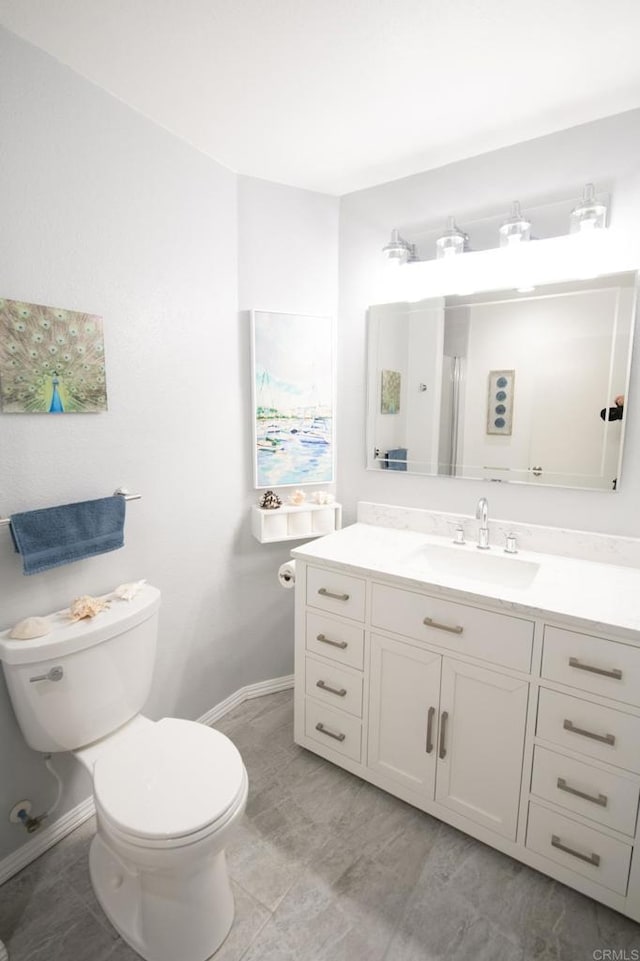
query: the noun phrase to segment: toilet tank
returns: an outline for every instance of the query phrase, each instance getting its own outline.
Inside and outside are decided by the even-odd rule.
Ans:
[[[0,656],[11,700],[19,725],[29,746],[40,752],[59,752],[79,748],[111,733],[140,711],[148,697],[154,665],[160,592],[146,584],[131,601],[112,598],[108,609],[89,619],[71,622],[66,611],[50,614],[51,632],[45,636],[28,640],[10,640],[8,631],[0,632]]]

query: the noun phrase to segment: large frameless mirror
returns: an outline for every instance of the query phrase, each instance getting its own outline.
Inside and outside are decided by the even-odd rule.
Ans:
[[[630,272],[520,291],[448,297],[370,307],[368,317],[367,467],[371,469],[588,489],[615,490],[620,477],[636,299],[636,273]]]

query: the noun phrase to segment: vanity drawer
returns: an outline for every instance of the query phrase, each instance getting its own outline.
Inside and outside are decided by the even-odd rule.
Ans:
[[[360,721],[356,718],[339,711],[335,711],[307,697],[305,704],[305,736],[320,743],[326,748],[346,756],[357,762],[361,760],[361,748],[362,726]]]
[[[358,620],[363,621],[365,613],[365,580],[348,575],[319,568],[307,567],[306,601],[307,605]]]
[[[537,744],[534,754],[531,793],[629,836],[633,836],[635,832],[639,793],[639,785],[630,779],[608,772],[584,762],[564,756]]]
[[[640,772],[640,718],[572,696],[540,688],[537,727],[538,737],[631,771]]]
[[[532,803],[529,807],[526,847],[591,880],[622,895],[626,895],[632,846],[618,840],[608,837],[565,816]]]
[[[544,629],[544,642],[542,675],[557,682],[629,704],[640,705],[640,649],[598,637],[548,626]]]
[[[307,612],[306,619],[306,649],[310,652],[314,653],[360,670],[363,668],[364,645],[364,629],[348,622],[328,617],[324,615]]]
[[[358,717],[362,717],[363,683],[363,673],[351,669],[326,662],[310,657],[305,658],[305,689],[307,695],[318,699],[333,707],[337,708]]]
[[[533,633],[533,622],[383,585],[373,584],[371,623],[376,627],[417,639],[431,642],[441,647],[524,672],[530,671]]]

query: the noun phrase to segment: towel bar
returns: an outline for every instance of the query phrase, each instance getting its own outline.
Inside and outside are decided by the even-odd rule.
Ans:
[[[122,496],[127,501],[129,501],[141,499],[142,495],[138,494],[131,493],[124,488],[118,488],[114,493],[114,495]],[[10,526],[10,518],[0,517],[0,526]]]

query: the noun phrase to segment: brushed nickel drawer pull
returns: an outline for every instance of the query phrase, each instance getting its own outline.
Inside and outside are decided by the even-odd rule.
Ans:
[[[344,741],[347,736],[343,733],[335,733],[324,727],[323,722],[318,722],[315,727],[316,730],[340,742]]]
[[[441,716],[440,731],[439,759],[444,759],[447,753],[445,745],[446,728],[448,717],[448,711],[443,711]]]
[[[600,794],[594,796],[569,786],[564,778],[558,776],[557,781],[557,788],[565,792],[591,802],[600,806],[605,807],[607,806],[608,800],[607,796]]]
[[[569,666],[574,668],[615,679],[622,680],[622,671],[618,669],[607,670],[590,665],[582,663],[575,657],[569,657]]]
[[[323,680],[319,680],[316,682],[316,686],[321,689],[336,695],[342,697],[346,696],[347,692],[346,688],[337,689],[327,685]]]
[[[343,650],[347,648],[348,644],[346,641],[337,641],[327,638],[323,633],[317,635],[316,639],[320,642],[339,648]]]
[[[348,601],[350,596],[348,593],[338,593],[332,592],[327,589],[323,587],[323,588],[318,589],[318,594],[326,597],[342,601]]]
[[[602,735],[585,730],[574,726],[572,721],[569,719],[565,719],[563,723],[563,728],[568,731],[612,746],[615,744],[615,736],[611,734]]]
[[[583,861],[592,865],[598,867],[601,859],[599,855],[595,853],[588,855],[583,854],[563,844],[557,835],[552,835],[551,844],[554,847]]]
[[[428,715],[426,735],[426,744],[425,749],[427,754],[431,753],[433,749],[432,731],[433,729],[433,721],[435,714],[435,707],[430,707],[428,711]]]
[[[425,617],[423,622],[426,626],[456,634],[463,634],[463,626],[450,626],[438,622],[429,617]]]

